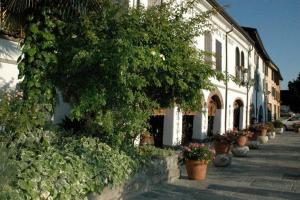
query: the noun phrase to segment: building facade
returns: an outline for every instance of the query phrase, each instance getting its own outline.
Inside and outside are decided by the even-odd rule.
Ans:
[[[156,116],[159,122],[150,125],[157,126],[154,130],[160,130],[162,135],[163,145],[169,146],[182,144],[192,139],[203,139],[214,134],[223,134],[229,130],[236,129],[240,130],[246,128],[250,123],[257,122],[262,123],[278,117],[280,108],[280,101],[267,92],[269,88],[275,88],[277,98],[281,76],[279,70],[269,57],[264,47],[256,29],[243,27],[238,25],[215,0],[204,0],[192,11],[195,13],[213,9],[218,12],[210,18],[210,22],[213,26],[212,31],[196,39],[196,46],[201,50],[212,52],[215,56],[211,58],[214,63],[212,67],[217,70],[234,77],[241,81],[237,83],[231,80],[226,83],[215,80],[211,80],[216,87],[215,91],[203,91],[205,100],[203,110],[196,112],[184,112],[176,107],[167,109]],[[141,5],[146,7],[159,4],[163,1],[159,0],[130,0],[129,5],[133,7]],[[278,78],[273,80],[273,79],[266,74],[266,67],[272,73]],[[275,111],[267,110],[270,104]],[[273,117],[269,118],[270,112]]]

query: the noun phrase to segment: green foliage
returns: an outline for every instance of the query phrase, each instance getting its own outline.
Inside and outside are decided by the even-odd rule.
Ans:
[[[283,128],[284,126],[284,124],[279,120],[275,120],[273,123],[274,127],[277,128]]]
[[[101,137],[104,142],[118,146],[130,143],[147,125],[146,123],[154,108],[163,107],[173,107],[175,102],[180,108],[187,110],[199,110],[202,104],[202,89],[213,89],[209,78],[214,77],[219,78],[223,77],[203,61],[205,53],[198,51],[194,44],[194,40],[210,27],[207,21],[211,13],[201,13],[189,19],[184,18],[194,5],[195,1],[189,2],[175,8],[168,4],[144,10],[143,8],[135,9],[130,9],[125,12],[121,6],[111,3],[106,6],[103,13],[92,13],[81,18],[77,23],[66,24],[65,33],[58,43],[58,52],[57,56],[59,65],[55,68],[51,68],[55,84],[62,90],[65,97],[73,106],[72,118],[85,119],[87,123],[84,129]]]
[[[15,195],[12,185],[15,180],[16,176],[16,169],[14,163],[9,157],[11,156],[11,152],[5,147],[5,143],[1,140],[0,141],[0,187],[0,199],[10,199],[10,197],[15,197]]]
[[[37,126],[39,126],[44,123],[44,118],[43,120],[44,115],[38,115],[41,113],[35,112],[35,107],[32,107],[24,101],[23,97],[23,93],[17,90],[0,90],[0,134],[5,134],[7,137],[13,134],[19,134],[28,131]]]
[[[289,90],[289,97],[293,97],[288,99],[289,102],[288,103],[291,107],[291,109],[295,112],[300,112],[300,103],[299,105],[300,99],[300,74],[299,72],[297,79],[289,82],[288,84]]]
[[[55,87],[61,90],[66,101],[72,104],[72,120],[83,121],[82,129],[90,135],[99,136],[103,142],[115,147],[125,147],[132,144],[133,139],[147,127],[147,121],[155,108],[164,108],[176,105],[185,110],[199,110],[202,104],[202,90],[214,88],[209,78],[223,79],[222,75],[214,70],[204,60],[206,53],[198,50],[195,44],[195,39],[209,29],[210,25],[207,20],[213,12],[202,12],[188,18],[186,17],[197,4],[198,0],[184,1],[180,6],[174,6],[173,1],[152,8],[124,9],[123,5],[110,1],[100,1],[102,12],[90,12],[85,15],[78,16],[75,21],[70,22],[61,17],[62,13],[52,7],[42,7],[41,11],[32,13],[25,31],[26,37],[23,44],[23,50],[24,56],[19,64],[20,76],[23,80],[21,84],[26,104],[37,115],[42,124],[50,118],[55,102]]]
[[[14,188],[18,195],[18,199],[85,199],[88,192],[101,192],[105,186],[114,186],[124,181],[138,166],[137,162],[130,158],[125,153],[113,149],[107,145],[100,142],[98,138],[86,137],[63,136],[53,132],[40,130],[36,130],[14,138],[9,144],[9,148],[16,150],[15,156],[17,171],[17,179]]]
[[[55,90],[53,82],[51,79],[51,71],[47,70],[57,64],[56,47],[57,46],[56,35],[60,33],[62,25],[62,22],[51,14],[53,13],[46,9],[39,13],[37,13],[29,18],[30,25],[25,30],[26,37],[25,38],[22,45],[22,50],[23,54],[20,58],[20,64],[18,65],[19,71],[19,78],[24,78],[20,84],[20,87],[24,94],[24,98],[25,102],[33,111],[39,115],[38,119],[41,120],[41,125],[43,125],[53,111],[53,106],[55,102]]]
[[[275,129],[274,124],[271,122],[267,122],[266,124],[268,128],[268,132],[273,132]]]

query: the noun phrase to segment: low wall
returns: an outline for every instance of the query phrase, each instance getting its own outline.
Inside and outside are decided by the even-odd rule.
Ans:
[[[173,155],[165,158],[157,159],[153,160],[149,166],[138,173],[128,180],[123,185],[113,188],[105,188],[101,194],[102,195],[92,194],[88,195],[88,200],[119,200],[128,199],[143,192],[151,191],[152,187],[160,183],[167,182],[171,182],[175,179],[179,178],[180,172],[178,165],[178,155]]]

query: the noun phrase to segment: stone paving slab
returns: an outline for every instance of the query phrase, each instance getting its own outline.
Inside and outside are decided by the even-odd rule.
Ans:
[[[250,149],[247,158],[239,158],[233,157],[231,166],[224,168],[217,168],[210,164],[206,180],[202,181],[192,181],[187,179],[187,176],[184,165],[181,169],[181,178],[171,183],[156,186],[152,191],[141,194],[130,200],[150,200],[154,199],[159,200],[190,200],[194,199],[205,200],[264,200],[300,200],[300,134],[295,134],[291,132],[285,132],[284,134],[276,135],[276,138],[263,145],[257,150]]]

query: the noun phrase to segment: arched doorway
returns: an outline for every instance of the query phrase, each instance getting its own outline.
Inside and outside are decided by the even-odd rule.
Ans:
[[[234,101],[233,108],[233,128],[239,130],[241,130],[243,127],[243,112],[244,106],[242,101],[238,99]]]
[[[220,134],[221,128],[221,110],[223,107],[222,101],[219,94],[216,93],[212,93],[208,99],[208,119],[207,136],[209,136],[209,137],[216,133]]]

